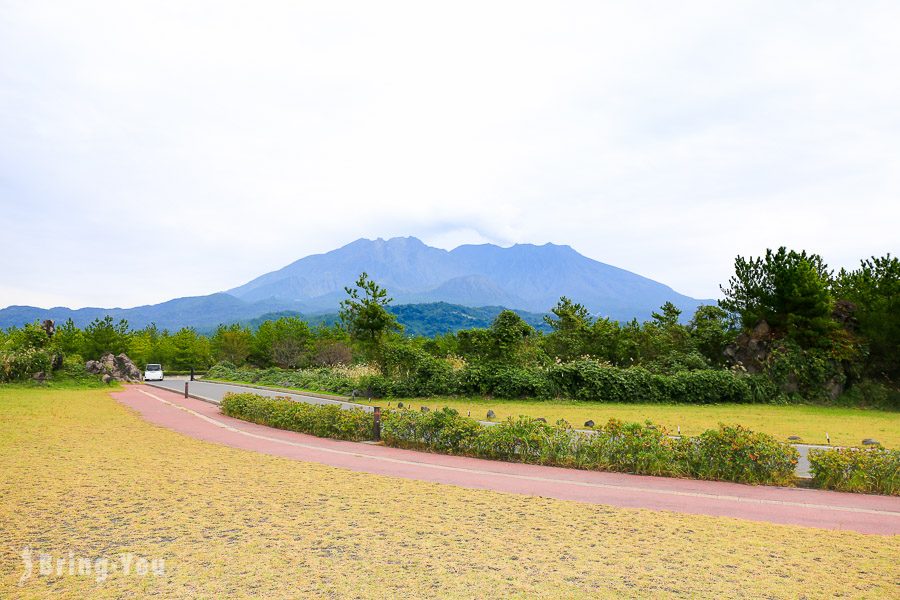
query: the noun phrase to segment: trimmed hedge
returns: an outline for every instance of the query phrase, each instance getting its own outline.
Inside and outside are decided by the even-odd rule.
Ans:
[[[498,365],[469,365],[455,371],[444,361],[423,353],[403,358],[407,361],[389,377],[373,374],[350,376],[345,370],[330,368],[292,370],[270,369],[238,369],[220,363],[209,370],[208,378],[297,388],[349,395],[355,390],[376,397],[426,397],[438,395],[487,395],[499,398],[551,398],[560,396],[586,401],[625,403],[675,403],[696,404],[769,402],[778,398],[778,390],[762,377],[735,374],[729,371],[715,370],[684,371],[670,376],[654,374],[640,367],[618,368],[592,360],[581,360],[553,365],[545,369]]]
[[[359,409],[345,410],[334,404],[319,405],[296,402],[284,397],[273,398],[251,393],[226,393],[220,405],[221,410],[225,415],[263,425],[314,435],[320,437],[355,441],[372,440],[374,420],[372,414]]]
[[[507,461],[661,476],[684,477],[766,485],[792,485],[798,456],[796,449],[765,434],[750,431],[740,426],[721,426],[691,438],[673,438],[662,428],[652,424],[624,423],[613,419],[593,433],[573,430],[564,420],[553,425],[527,417],[512,418],[493,426],[486,426],[447,407],[437,411],[387,410],[382,413],[382,440],[389,446]],[[330,438],[358,441],[373,439],[372,414],[361,410],[344,410],[336,405],[313,405],[248,393],[227,393],[220,405],[225,415],[264,425]],[[900,495],[900,451],[878,447],[869,449],[812,449],[809,455],[814,487],[852,492]]]
[[[652,475],[720,480],[754,484],[788,485],[793,482],[797,451],[767,435],[748,431],[741,427],[725,427],[707,431],[695,438],[676,438],[649,422],[642,424],[611,420],[593,433],[573,430],[564,420],[552,425],[523,416],[488,427],[447,407],[438,411],[387,410],[382,413],[382,440],[389,446],[507,461]],[[358,441],[371,439],[373,434],[372,414],[359,410],[343,410],[336,405],[314,405],[249,393],[225,394],[221,407],[223,414],[260,424],[324,437]]]
[[[593,433],[575,431],[564,420],[552,425],[526,417],[510,419],[493,426],[486,426],[460,415],[453,409],[445,408],[440,411],[422,413],[409,410],[391,411],[383,418],[382,437],[386,445],[499,460],[607,471],[728,481],[752,484],[791,485],[794,480],[794,469],[799,456],[795,449],[765,434],[751,432],[739,426],[709,430],[695,438],[672,438],[663,429],[652,424],[623,423],[614,419]]]
[[[809,457],[814,486],[823,488],[847,492],[872,493],[899,496],[900,492],[900,450],[890,450],[880,447],[868,449],[847,448],[835,449],[811,449]]]
[[[547,371],[547,376],[561,395],[581,400],[622,403],[684,403],[695,404],[764,402],[775,398],[778,392],[774,387],[766,385],[757,378],[721,370],[707,370],[685,371],[672,375],[661,375],[652,373],[640,367],[617,368],[590,360],[580,360],[556,365]]]

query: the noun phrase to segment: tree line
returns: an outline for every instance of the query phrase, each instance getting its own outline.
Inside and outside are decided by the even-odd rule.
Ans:
[[[716,305],[702,306],[686,321],[676,306],[666,302],[647,322],[620,322],[595,316],[575,299],[562,297],[545,318],[550,333],[539,332],[512,311],[502,311],[488,328],[467,329],[433,337],[407,336],[391,310],[389,293],[364,273],[346,292],[337,325],[312,325],[295,316],[262,322],[256,329],[241,324],[221,325],[208,337],[189,327],[173,332],[152,325],[133,331],[125,320],[97,319],[81,330],[70,320],[49,331],[40,322],[0,332],[0,375],[9,381],[38,370],[49,371],[66,356],[95,360],[107,352],[127,354],[137,364],[160,363],[169,371],[203,370],[218,362],[266,368],[298,369],[364,362],[378,367],[386,377],[416,368],[416,356],[475,364],[513,366],[532,369],[587,359],[618,368],[639,367],[655,374],[670,375],[686,371],[747,368],[725,350],[745,342],[764,323],[765,339],[752,339],[763,348],[764,362],[756,366],[784,387],[804,394],[838,380],[842,388],[867,379],[896,384],[900,375],[900,261],[891,255],[863,260],[857,269],[832,272],[819,255],[780,248],[758,257],[736,257],[734,272]]]

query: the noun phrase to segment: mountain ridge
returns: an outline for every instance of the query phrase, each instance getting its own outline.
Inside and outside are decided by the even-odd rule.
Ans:
[[[360,239],[328,253],[305,257],[226,292],[248,301],[275,298],[302,302],[311,308],[327,310],[343,292],[343,287],[364,270],[400,303],[414,303],[447,301],[470,306],[485,306],[499,303],[512,308],[535,312],[548,311],[564,294],[586,306],[594,313],[618,320],[645,319],[667,300],[691,314],[702,301],[677,293],[670,287],[632,272],[583,256],[570,246],[550,243],[542,245],[518,244],[505,248],[493,244],[461,245],[449,251],[428,246],[414,237],[371,240]],[[467,286],[468,298],[455,290]]]
[[[711,302],[688,297],[663,284],[631,272],[581,255],[570,246],[554,244],[517,244],[506,248],[491,244],[467,244],[448,250],[431,247],[412,236],[400,238],[359,239],[329,252],[310,255],[223,292],[173,299],[163,303],[126,308],[41,308],[15,305],[0,310],[0,327],[18,326],[38,319],[73,320],[80,326],[107,315],[125,319],[138,328],[153,322],[162,327],[175,328],[185,326],[207,329],[222,323],[247,322],[268,313],[291,311],[310,316],[336,311],[345,294],[344,287],[352,285],[363,271],[390,292],[395,306],[443,303],[476,309],[498,306],[534,314],[544,314],[564,295],[585,305],[593,314],[621,321],[649,319],[652,312],[668,300],[683,310],[683,318],[689,318],[700,304]]]

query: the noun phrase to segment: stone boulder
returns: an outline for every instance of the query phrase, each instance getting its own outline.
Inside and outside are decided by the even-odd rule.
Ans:
[[[742,333],[736,338],[735,342],[725,348],[724,354],[731,364],[740,366],[749,373],[759,373],[763,371],[770,352],[770,344],[773,337],[770,326],[763,319],[749,332]]]
[[[116,356],[108,352],[98,361],[91,360],[86,362],[85,369],[89,373],[103,376],[104,383],[114,380],[129,382],[141,382],[141,372],[127,356],[123,353]]]

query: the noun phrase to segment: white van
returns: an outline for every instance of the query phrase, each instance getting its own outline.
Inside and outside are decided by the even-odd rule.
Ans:
[[[164,377],[162,368],[160,364],[147,364],[144,375],[144,381],[163,381]]]

